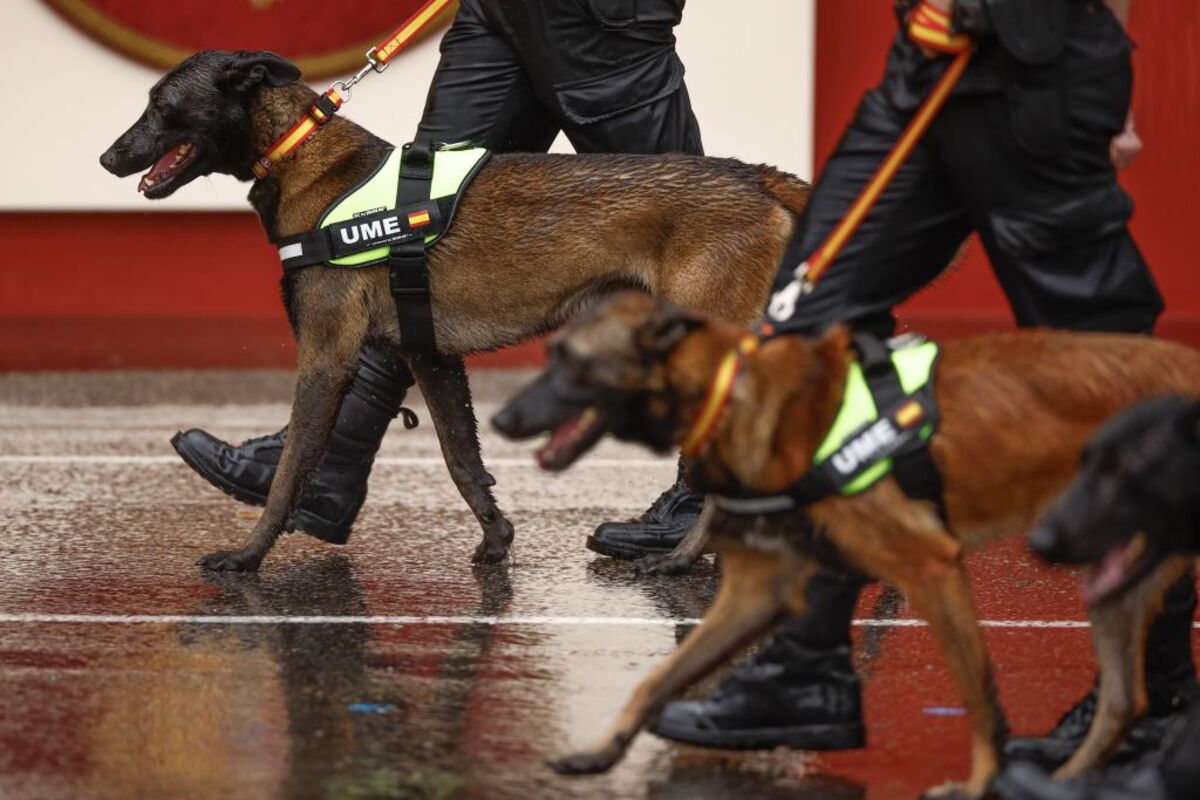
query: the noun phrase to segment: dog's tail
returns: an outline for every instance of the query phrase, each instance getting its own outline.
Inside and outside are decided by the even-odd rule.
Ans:
[[[766,192],[774,197],[794,215],[799,216],[806,206],[808,202],[811,187],[808,183],[789,173],[783,172],[767,165],[758,165],[759,175],[759,184]]]

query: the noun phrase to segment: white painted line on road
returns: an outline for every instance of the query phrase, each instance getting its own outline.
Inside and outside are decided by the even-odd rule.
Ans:
[[[558,616],[408,616],[386,615],[350,616],[294,615],[168,615],[140,614],[123,615],[99,614],[9,613],[0,615],[0,624],[88,624],[109,625],[132,624],[298,625],[366,624],[371,625],[488,625],[565,626],[669,626],[699,624],[699,618],[588,617]],[[1090,624],[1084,620],[980,620],[981,627],[1004,629],[1086,629]],[[924,627],[928,624],[918,619],[862,619],[853,621],[854,626],[872,628],[905,628]]]
[[[87,455],[0,455],[0,465],[23,465],[30,464],[61,465],[185,465],[178,456]],[[677,459],[629,458],[593,458],[579,461],[574,468],[657,468],[677,470]],[[375,465],[411,467],[435,467],[445,465],[441,457],[380,457],[375,460]],[[531,456],[519,458],[510,457],[485,459],[485,467],[538,468],[535,459]]]

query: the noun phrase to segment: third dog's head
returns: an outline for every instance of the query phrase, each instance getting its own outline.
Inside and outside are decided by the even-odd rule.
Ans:
[[[537,455],[545,469],[561,470],[571,465],[607,434],[667,453],[679,444],[696,420],[722,359],[748,334],[743,328],[716,320],[631,291],[617,296],[576,321],[551,341],[547,368],[535,382],[513,397],[491,421],[507,437],[523,439],[550,432],[550,439]],[[831,423],[849,356],[849,336],[840,326],[819,340],[788,337],[774,340],[744,361],[741,375],[721,416],[718,433],[701,464],[704,473],[698,476],[712,489],[717,481],[760,490],[778,489],[798,477],[791,468],[803,462],[803,456],[779,458],[781,448],[797,454],[816,447],[824,427]],[[787,438],[775,436],[781,425],[789,427]]]
[[[287,60],[270,52],[247,52],[203,51],[184,60],[151,89],[145,113],[99,158],[103,167],[120,178],[148,169],[137,187],[150,199],[162,199],[196,178],[219,171],[247,181],[252,176],[251,165],[258,156],[250,103],[263,86],[278,87],[298,80],[301,72]]]
[[[1092,605],[1116,597],[1150,573],[1167,555],[1196,552],[1200,517],[1200,402],[1194,399],[1167,397],[1144,402],[1122,413],[1102,427],[1085,449],[1080,473],[1047,514],[1029,540],[1034,551],[1051,561],[1094,564],[1086,579],[1085,592]]]

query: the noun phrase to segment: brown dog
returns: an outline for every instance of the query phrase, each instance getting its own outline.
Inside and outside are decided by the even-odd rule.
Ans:
[[[1005,728],[961,558],[963,549],[1027,529],[1075,473],[1084,441],[1111,415],[1138,400],[1165,393],[1200,395],[1200,353],[1147,337],[1030,331],[946,343],[932,381],[942,421],[929,446],[943,478],[947,526],[931,502],[910,500],[890,477],[859,495],[831,497],[801,509],[745,515],[716,510],[709,524],[716,550],[723,558],[721,591],[699,628],[638,688],[608,735],[594,748],[556,762],[556,769],[573,774],[606,770],[619,759],[632,738],[662,704],[728,659],[785,613],[801,613],[815,558],[834,556],[901,589],[931,626],[971,715],[972,763],[968,781],[952,788],[978,798],[995,772]],[[747,336],[746,331],[629,292],[586,316],[553,341],[547,373],[508,404],[493,421],[502,432],[519,438],[554,431],[540,458],[559,469],[570,465],[606,432],[665,451],[682,442],[702,407],[719,363]],[[841,404],[845,376],[853,355],[847,329],[835,327],[819,340],[791,336],[772,339],[742,360],[741,375],[703,453],[690,464],[695,484],[712,493],[777,495],[805,475]],[[1179,563],[1164,564],[1135,601],[1092,610],[1102,674],[1101,701],[1092,733],[1061,773],[1071,775],[1098,764],[1145,704],[1140,661],[1148,619],[1165,586],[1179,574]]]
[[[439,355],[409,358],[409,364],[428,405],[451,476],[485,531],[474,560],[492,562],[505,558],[514,532],[489,491],[494,482],[483,467],[462,355],[512,344],[555,328],[591,300],[620,287],[635,287],[743,324],[757,318],[809,188],[802,181],[767,167],[701,157],[497,155],[486,164],[462,197],[453,227],[428,253],[433,313]],[[316,94],[297,82],[299,70],[275,54],[206,51],[185,60],[152,89],[146,113],[100,159],[105,168],[122,177],[149,168],[139,187],[151,199],[166,197],[198,176],[218,171],[248,181],[254,160],[313,104]],[[200,563],[215,570],[255,570],[283,529],[306,481],[324,453],[339,404],[366,339],[398,347],[399,329],[386,266],[347,270],[316,266],[286,274],[284,296],[297,342],[299,372],[287,439],[262,517],[243,548],[208,555]],[[309,231],[334,199],[369,175],[391,146],[345,118],[336,118],[253,187],[249,196],[271,239]]]

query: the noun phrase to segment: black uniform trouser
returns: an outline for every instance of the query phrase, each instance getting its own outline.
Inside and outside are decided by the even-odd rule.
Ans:
[[[565,132],[577,152],[641,153],[646,154],[676,152],[703,155],[699,128],[684,84],[667,96],[629,108],[587,125],[570,121],[556,103],[551,88],[556,76],[547,73],[556,60],[550,55],[538,57],[539,48],[554,47],[554,42],[528,43],[515,40],[518,34],[478,0],[463,0],[456,18],[441,42],[441,58],[430,88],[417,138],[446,142],[469,140],[498,152],[546,152],[561,130]],[[606,89],[602,81],[590,85],[594,103],[621,109],[622,97],[603,98]],[[613,93],[625,93],[629,88],[626,83],[614,80]],[[629,38],[627,32],[619,29],[601,35]]]
[[[1044,156],[1023,141],[1022,120],[1012,114],[1012,98],[1000,93],[952,97],[923,140],[811,294],[799,299],[791,316],[774,320],[780,329],[814,333],[838,321],[888,336],[893,330],[892,308],[938,277],[972,229],[978,232],[1019,325],[1135,332],[1151,331],[1163,305],[1158,290],[1126,226],[1133,205],[1118,185],[1108,157],[1110,139],[1121,129],[1129,100],[1127,72],[1109,76],[1109,82],[1068,89],[1066,147],[1056,142]],[[867,93],[855,117],[819,179],[774,288],[786,287],[796,266],[819,247],[888,154],[910,117],[891,107],[881,91]]]
[[[894,329],[893,307],[937,278],[971,231],[978,232],[1019,325],[1124,332],[1150,333],[1163,306],[1159,291],[1126,227],[1133,205],[1118,185],[1109,158],[1109,141],[1122,128],[1130,100],[1131,74],[1128,59],[1096,64],[1069,46],[1060,68],[1061,82],[1049,89],[1019,84],[1008,91],[952,97],[914,153],[810,295],[800,297],[790,315],[773,321],[779,329],[813,334],[838,321],[887,337]],[[821,245],[890,151],[912,115],[891,105],[883,90],[868,92],[816,185],[776,281],[777,292],[791,282],[794,269]],[[817,647],[849,644],[849,625],[864,577],[823,570],[815,576],[808,592],[809,612],[785,622],[780,631]],[[1190,621],[1196,605],[1195,580],[1189,575],[1173,586],[1147,641],[1147,675],[1150,681],[1173,685],[1194,677],[1190,646]]]
[[[547,152],[560,131],[565,131],[577,152],[704,154],[698,125],[684,84],[671,94],[586,125],[569,122],[543,90],[536,90],[531,70],[552,81],[543,62],[532,64],[522,57],[514,31],[486,12],[481,0],[462,0],[456,17],[441,41],[441,58],[432,81],[416,139],[448,143],[468,140],[497,152]],[[405,364],[391,353],[369,346],[363,356],[369,363],[409,385],[414,382]],[[620,107],[626,85],[614,81],[611,97],[605,98],[612,107]],[[604,85],[593,85],[592,90],[603,97]],[[622,31],[612,31],[612,36],[623,36]]]

